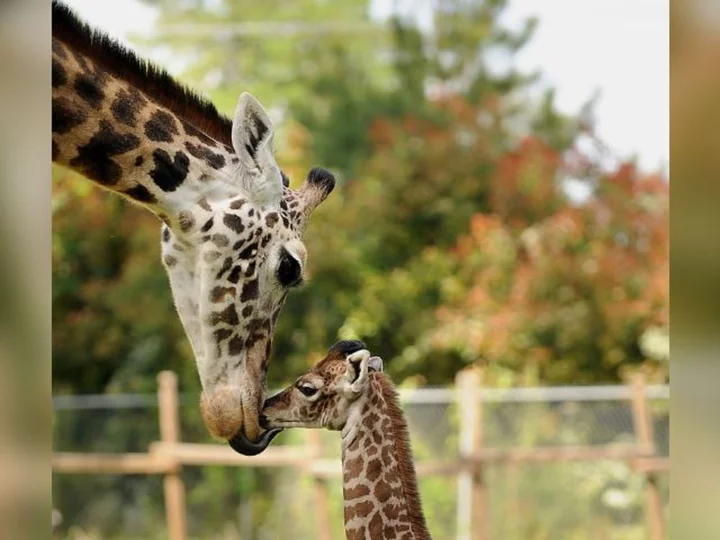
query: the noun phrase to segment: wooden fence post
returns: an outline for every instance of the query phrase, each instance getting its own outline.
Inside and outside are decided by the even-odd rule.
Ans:
[[[460,457],[462,462],[471,464],[469,472],[466,468],[458,474],[458,519],[457,528],[459,540],[487,540],[487,530],[486,493],[483,475],[483,462],[472,458],[481,454],[483,438],[482,405],[481,387],[482,383],[482,369],[472,368],[458,373],[456,378],[459,420],[460,420]]]
[[[327,480],[321,476],[312,472],[313,489],[315,502],[315,511],[317,528],[318,540],[333,540],[332,536],[327,489]],[[307,444],[311,450],[310,469],[312,471],[312,465],[315,460],[322,457],[321,444],[321,435],[320,430],[314,429],[307,430]]]
[[[159,424],[161,441],[165,443],[180,443],[180,428],[178,390],[177,376],[173,371],[163,371],[158,376],[159,387],[158,392]],[[169,540],[186,540],[185,489],[181,476],[181,463],[175,460],[164,476],[164,492]]]
[[[633,419],[637,439],[642,448],[650,451],[651,455],[655,456],[655,448],[652,417],[648,404],[646,383],[643,375],[638,373],[634,375],[631,382]],[[657,472],[650,468],[642,468],[646,481],[646,513],[649,530],[649,536],[651,540],[664,540],[666,536],[662,500],[657,482]],[[644,458],[640,458],[634,462],[642,462]]]

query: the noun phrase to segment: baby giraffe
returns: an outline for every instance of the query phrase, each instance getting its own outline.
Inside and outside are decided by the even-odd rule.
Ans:
[[[361,341],[341,341],[332,347],[326,357],[289,387],[267,400],[264,405],[261,423],[271,430],[289,427],[322,428],[341,432],[345,529],[347,540],[379,540],[383,539],[430,540],[421,506],[406,424],[393,384],[383,372],[382,359],[369,353]]]

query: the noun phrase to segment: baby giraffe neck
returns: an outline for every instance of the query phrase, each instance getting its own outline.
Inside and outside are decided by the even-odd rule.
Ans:
[[[342,457],[343,471],[343,487],[345,506],[345,529],[348,540],[367,540],[385,538],[430,540],[420,502],[405,419],[399,406],[395,389],[383,373],[372,373],[368,393],[364,397],[357,414],[351,414],[343,433]]]

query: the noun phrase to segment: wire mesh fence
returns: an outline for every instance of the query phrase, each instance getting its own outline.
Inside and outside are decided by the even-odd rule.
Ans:
[[[645,477],[624,460],[591,461],[489,463],[483,467],[483,481],[487,493],[486,532],[490,539],[593,538],[646,539]],[[187,494],[186,509],[188,538],[263,540],[291,536],[297,540],[318,538],[318,524],[313,512],[317,503],[314,479],[299,468],[260,468],[205,466],[183,468],[181,473]],[[495,449],[618,445],[637,442],[628,386],[496,390],[482,390],[483,446]],[[161,476],[124,475],[73,475],[54,473],[53,504],[64,516],[59,538],[103,539],[167,538]],[[55,398],[54,447],[55,452],[144,452],[159,436],[156,395],[119,395],[113,396],[65,396]],[[401,393],[416,462],[450,460],[459,456],[462,419],[453,389],[423,389]],[[422,476],[419,481],[424,510],[434,539],[467,537],[459,524],[459,499],[464,495],[456,476]],[[669,390],[665,385],[647,387],[657,456],[668,456]],[[196,395],[181,398],[180,415],[183,442],[210,442],[199,414]],[[333,538],[344,538],[342,488],[340,478],[329,478],[327,482],[329,523]],[[340,460],[340,435],[323,431],[319,435],[321,457]],[[302,447],[307,441],[307,432],[292,429],[278,436],[274,444]],[[665,509],[668,501],[667,474],[661,473],[660,489]]]

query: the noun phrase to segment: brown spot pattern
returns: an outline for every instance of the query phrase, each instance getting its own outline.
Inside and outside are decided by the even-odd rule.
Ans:
[[[149,120],[145,123],[144,130],[146,135],[151,141],[160,142],[172,142],[174,138],[173,136],[179,134],[177,124],[173,116],[167,112],[160,110],[156,110],[151,116]]]

